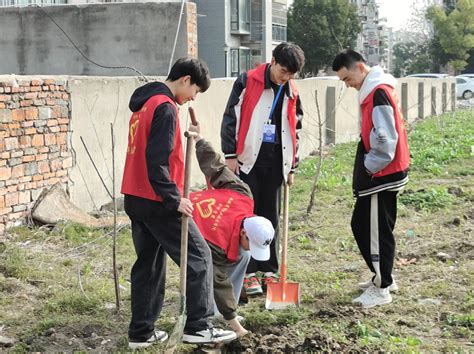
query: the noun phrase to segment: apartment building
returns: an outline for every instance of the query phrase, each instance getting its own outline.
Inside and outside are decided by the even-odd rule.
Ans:
[[[212,77],[235,77],[261,63],[270,61],[273,48],[287,38],[287,15],[288,7],[287,0],[196,0],[198,17],[198,55],[208,63]]]

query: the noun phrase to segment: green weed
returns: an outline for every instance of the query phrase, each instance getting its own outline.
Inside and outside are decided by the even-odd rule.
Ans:
[[[409,189],[401,193],[399,199],[400,203],[405,205],[414,207],[418,211],[422,210],[430,212],[449,207],[454,201],[454,197],[449,193],[445,187],[434,187],[427,189],[422,189],[415,191]]]

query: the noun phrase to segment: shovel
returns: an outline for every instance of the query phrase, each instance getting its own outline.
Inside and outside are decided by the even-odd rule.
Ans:
[[[265,309],[274,310],[285,309],[286,307],[293,306],[299,307],[300,301],[300,290],[299,283],[288,282],[286,281],[287,269],[287,259],[288,237],[288,220],[289,198],[289,189],[288,184],[285,183],[284,188],[283,227],[281,259],[280,278],[280,282],[270,283],[267,284],[267,295],[265,305]]]
[[[186,323],[186,287],[187,267],[188,245],[188,221],[189,217],[183,214],[182,217],[181,231],[180,276],[180,312],[174,328],[168,340],[165,352],[168,353],[173,353],[176,348],[177,344],[181,341]],[[184,183],[184,187],[183,198],[189,198],[189,189],[191,170],[191,162],[193,146],[193,137],[197,134],[186,131],[184,134],[187,139],[186,146],[185,164]],[[196,125],[197,123],[194,111],[192,107],[189,107],[189,111],[192,124]]]

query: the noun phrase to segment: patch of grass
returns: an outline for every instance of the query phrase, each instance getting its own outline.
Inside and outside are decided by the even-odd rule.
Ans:
[[[445,171],[446,165],[456,160],[466,158],[471,156],[472,137],[474,136],[474,127],[472,123],[472,112],[468,111],[460,111],[455,114],[446,114],[426,120],[418,125],[410,132],[409,137],[410,150],[412,158],[412,170],[428,172],[435,175],[440,175]]]
[[[435,187],[427,189],[422,189],[415,191],[409,189],[401,193],[399,197],[399,202],[407,206],[412,206],[416,210],[420,211],[421,210],[430,212],[449,207],[454,202],[454,197],[449,193],[445,187]]]
[[[85,297],[82,293],[78,292],[66,291],[51,299],[46,303],[44,309],[45,313],[54,314],[54,313],[59,314],[91,315],[95,314],[100,310],[100,306],[101,302],[98,298],[94,297]]]
[[[447,317],[447,323],[452,326],[459,326],[466,327],[474,329],[474,314],[464,314],[460,315],[456,314],[457,315],[452,315]]]
[[[30,274],[30,269],[26,261],[28,256],[27,252],[21,249],[17,248],[7,248],[6,251],[0,254],[0,273],[2,273],[7,277],[13,277],[19,279],[26,279]]]

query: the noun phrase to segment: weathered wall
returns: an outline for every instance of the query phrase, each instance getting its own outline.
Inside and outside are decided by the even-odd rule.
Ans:
[[[111,66],[133,66],[146,75],[167,75],[181,8],[181,1],[155,3],[119,3],[33,7],[22,7],[0,8],[0,74],[27,74],[134,76],[138,74],[130,69],[113,70],[99,67],[85,60],[60,30],[44,12],[51,16],[71,38],[83,53],[92,60],[102,65]],[[186,2],[182,19],[174,58],[189,56],[197,57],[197,33],[196,4]]]
[[[43,188],[60,180],[67,183],[73,203],[88,211],[99,208],[110,200],[91,162],[81,141],[81,136],[106,184],[111,191],[112,183],[111,123],[114,123],[115,140],[116,190],[120,191],[122,172],[124,163],[130,113],[128,109],[129,99],[135,88],[144,84],[136,78],[84,77],[39,78],[12,76],[0,77],[0,230],[25,216],[27,210]],[[358,138],[360,117],[356,90],[345,88],[343,84],[336,80],[307,79],[297,81],[303,104],[304,116],[300,153],[303,159],[317,148],[319,143],[317,97],[323,132],[323,144],[347,142]],[[410,82],[405,86],[407,91],[402,96],[401,85],[398,90],[401,106],[407,107],[409,122],[418,117],[419,82],[425,83],[423,100],[424,116],[430,116],[432,111],[441,114],[444,102],[446,111],[452,110],[451,93],[453,79],[425,79]],[[233,79],[214,79],[209,90],[197,98],[192,104],[202,124],[203,135],[212,142],[216,149],[220,151],[220,126],[227,99],[233,84]],[[203,184],[204,180],[194,159],[192,178],[193,184]],[[189,122],[187,105],[180,108],[181,124],[183,131]],[[445,99],[442,99],[443,82],[446,88]],[[432,88],[436,98],[436,102],[431,100]]]
[[[27,215],[29,209],[40,193],[45,187],[61,182],[67,183],[69,179],[69,172],[73,163],[71,151],[68,146],[68,135],[70,131],[70,96],[65,87],[65,81],[60,78],[19,78],[4,76],[0,76],[0,236],[6,226],[10,226]]]

